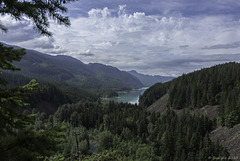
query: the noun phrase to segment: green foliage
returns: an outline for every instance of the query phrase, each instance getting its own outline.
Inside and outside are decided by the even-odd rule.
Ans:
[[[62,132],[62,128],[56,127],[51,128],[47,130],[39,130],[37,131],[31,126],[32,122],[33,114],[19,113],[20,109],[30,105],[26,101],[29,97],[31,91],[38,89],[38,84],[35,80],[31,80],[28,84],[11,88],[6,88],[7,82],[1,77],[0,88],[0,154],[2,160],[38,160],[39,156],[41,159],[41,157],[54,154],[59,148],[58,147],[59,142],[63,141],[62,138],[63,134]],[[19,69],[12,65],[12,61],[19,61],[24,54],[25,54],[23,49],[17,50],[12,49],[14,48],[5,47],[0,43],[0,68],[3,70],[10,70],[14,71]]]
[[[16,108],[20,107],[21,108],[28,105],[30,105],[24,101],[24,100],[28,98],[29,94],[29,92],[38,88],[38,82],[37,84],[35,80],[30,81],[30,83],[26,85],[21,87],[17,87],[9,89],[5,89],[7,82],[3,79],[1,77],[0,92],[0,135],[5,136],[9,133],[14,133],[15,129],[18,129],[23,127],[30,123],[31,115],[25,115],[21,114],[16,111]],[[15,67],[11,64],[14,61],[19,61],[24,54],[24,50],[13,50],[13,48],[5,47],[1,44],[0,45],[0,67],[4,70],[10,70],[14,71],[19,69]],[[8,55],[9,52],[12,55]]]
[[[43,102],[48,103],[54,106],[55,107],[53,110],[49,109],[49,112],[46,108],[44,112],[50,113],[53,114],[56,110],[57,107],[66,103],[75,103],[81,100],[87,100],[96,101],[100,96],[111,94],[112,90],[96,89],[88,89],[90,90],[82,89],[78,88],[67,84],[67,83],[56,81],[48,81],[40,79],[37,79],[39,86],[38,90],[32,91],[30,96],[29,99],[30,106],[34,108]],[[3,72],[2,74],[2,78],[8,81],[8,83],[5,88],[9,89],[18,86],[22,86],[26,84],[33,79],[33,78],[20,75],[15,73]],[[42,109],[37,109],[40,110]]]
[[[53,85],[49,84],[45,84],[47,85],[41,85],[41,87],[37,90],[32,92],[30,97],[29,101],[31,105],[31,107],[35,107],[38,103],[45,102],[49,102],[57,107],[63,104],[67,103],[71,103],[73,102],[69,97],[69,96],[65,94],[62,90]],[[51,111],[53,114],[56,110],[56,109],[52,112],[50,109],[49,110],[49,111],[46,109],[45,113],[46,112],[51,113]]]
[[[82,126],[78,126],[80,127],[75,128],[69,125],[68,124],[68,128],[66,131],[65,141],[62,146],[63,146],[63,155],[66,156],[72,155],[78,156],[79,154],[84,155],[88,155],[92,153],[89,150],[89,136],[86,130],[87,129]]]
[[[169,92],[170,97],[168,102],[169,106],[180,109],[187,107],[191,107],[193,108],[198,107],[202,107],[206,105],[220,105],[220,111],[221,119],[225,119],[225,122],[220,121],[222,125],[227,125],[225,126],[231,127],[240,121],[238,117],[240,113],[239,114],[240,109],[238,103],[240,100],[240,86],[239,82],[240,78],[240,63],[226,63],[226,64],[214,66],[214,67],[203,69],[199,71],[194,72],[187,75],[183,75],[176,79],[171,82],[171,86]]]
[[[235,111],[231,111],[230,114],[229,113],[226,117],[225,115],[225,124],[226,126],[231,128],[232,127],[236,124],[239,123],[240,119],[239,117],[240,115],[234,110]]]
[[[64,161],[67,159],[61,154],[57,154],[49,157],[45,157],[44,159],[42,158],[38,158],[42,160],[43,159],[45,161]]]
[[[164,160],[172,161],[179,160],[205,160],[209,157],[218,156],[226,156],[230,155],[221,147],[217,144],[213,144],[210,140],[208,134],[213,128],[214,122],[202,116],[193,116],[188,113],[184,113],[181,117],[170,111],[163,115],[147,112],[143,106],[139,106],[126,103],[120,103],[110,102],[104,105],[100,101],[94,102],[87,100],[72,104],[64,104],[59,107],[52,117],[42,112],[34,112],[35,116],[35,120],[34,127],[30,125],[33,119],[31,114],[21,114],[14,109],[28,105],[24,100],[29,96],[29,92],[37,88],[38,84],[34,81],[32,81],[24,86],[7,89],[3,83],[1,93],[1,120],[1,126],[0,149],[1,157],[5,160],[37,160],[79,160]],[[186,106],[185,97],[194,99],[197,105],[202,103],[198,100],[202,97],[197,87],[193,87],[194,95],[190,95],[176,85],[177,83],[157,84],[144,95],[141,97],[145,100],[143,104],[150,103],[164,95],[168,90],[179,89],[176,93],[180,94],[179,100],[175,100],[176,108],[180,108]],[[207,88],[205,92],[209,94],[205,98],[212,103],[221,101],[221,97],[225,96],[229,101],[222,106],[222,111],[229,114],[222,122],[230,126],[239,121],[237,108],[233,108],[239,105],[239,101],[232,103],[233,98],[237,100],[233,93],[227,94],[220,94],[213,88],[209,89]],[[35,96],[32,94],[32,99],[35,100],[44,98],[60,104],[68,101],[63,93],[54,86],[48,85],[43,85]],[[90,151],[90,146],[96,146],[97,151],[97,155],[90,155],[96,151]],[[226,110],[225,105],[231,106],[234,110],[230,109]],[[90,145],[90,139],[94,140],[97,143]],[[91,129],[95,129],[95,135],[91,134],[90,138]],[[213,99],[211,92],[217,94]],[[183,76],[182,81],[183,85],[186,76]],[[67,129],[62,129],[62,125],[66,125]],[[9,66],[9,69],[15,70],[15,68]],[[195,103],[190,102],[191,106]],[[190,87],[187,91],[191,91]],[[238,93],[236,88],[235,93]],[[12,154],[17,153],[17,155]]]
[[[206,158],[214,156],[226,156],[230,155],[221,147],[217,144],[212,143],[209,138],[208,134],[214,127],[214,122],[209,120],[203,116],[193,116],[188,113],[185,113],[180,117],[172,111],[168,111],[166,114],[162,115],[155,113],[148,113],[145,108],[135,105],[111,102],[108,104],[103,104],[87,102],[80,102],[77,104],[69,105],[59,108],[57,112],[54,114],[55,122],[72,124],[69,126],[85,126],[85,130],[79,130],[86,133],[85,137],[79,138],[79,147],[85,148],[86,142],[84,138],[94,139],[96,143],[97,155],[88,156],[89,155],[91,153],[81,153],[87,156],[86,158],[92,158],[90,159],[101,157],[106,150],[110,151],[116,151],[115,157],[121,160],[169,160],[206,160]],[[69,142],[63,146],[67,149],[73,149],[73,151],[68,153],[75,154],[76,144],[73,139],[65,138]],[[84,113],[87,117],[84,118],[80,113]],[[91,134],[92,138],[88,137],[90,132]],[[87,129],[94,129],[94,133],[92,130],[86,130]],[[71,119],[75,118],[74,121]]]
[[[28,114],[20,113],[20,109],[30,105],[24,101],[30,96],[30,91],[36,90],[39,87],[35,80],[30,81],[27,85],[10,88],[6,88],[7,81],[1,77],[0,80],[0,152],[1,160],[41,160],[46,156],[54,154],[59,149],[58,144],[63,141],[62,138],[64,134],[63,132],[64,128],[56,126],[48,129],[35,130],[31,124],[32,122],[32,114]],[[46,29],[49,27],[49,23],[48,19],[49,17],[58,21],[59,24],[70,25],[69,19],[61,14],[66,12],[67,8],[63,6],[63,1],[52,1],[32,0],[28,1],[16,0],[0,0],[0,9],[1,15],[9,15],[16,20],[20,20],[24,16],[32,21],[35,29],[43,35],[51,36],[51,33]],[[20,61],[22,57],[25,53],[24,49],[15,50],[11,47],[5,47],[0,42],[0,70],[1,68],[0,76],[2,76],[2,70],[8,70],[13,71],[20,70],[13,65],[13,61]],[[7,32],[7,28],[2,24],[0,24],[0,30]],[[64,0],[64,3],[73,1],[75,0]]]
[[[95,155],[88,156],[81,158],[80,159],[80,160],[89,161],[120,161],[120,158],[119,160],[116,153],[118,152],[114,151],[105,151],[100,153],[99,153]]]
[[[7,89],[3,81],[1,88],[0,102],[1,112],[0,151],[1,159],[6,160],[112,160],[162,160],[166,161],[187,160],[206,160],[215,156],[227,157],[230,155],[218,144],[212,143],[208,134],[214,127],[214,122],[209,120],[203,116],[194,116],[184,112],[180,117],[172,111],[168,111],[163,115],[156,113],[148,113],[144,107],[135,105],[111,102],[104,104],[87,100],[72,104],[65,104],[60,106],[53,116],[38,112],[34,112],[35,120],[34,126],[31,125],[33,118],[31,114],[22,114],[16,111],[16,108],[28,105],[24,100],[29,96],[29,92],[37,88],[38,84],[34,81],[24,86]],[[223,119],[218,121],[232,127],[239,120],[238,107],[240,102],[236,96],[238,96],[238,88],[235,89],[234,86],[222,87],[230,90],[227,92],[219,92],[217,85],[209,84],[209,87],[200,92],[198,85],[189,85],[187,81],[190,77],[183,75],[180,79],[181,84],[176,80],[168,84],[157,84],[144,95],[141,97],[144,99],[143,104],[150,103],[164,95],[169,90],[173,107],[180,108],[190,105],[194,107],[199,106],[203,104],[202,100],[206,99],[211,105],[222,101],[223,97],[229,101],[223,103],[221,107]],[[48,91],[41,97],[46,97],[57,102],[64,100],[63,93],[53,86],[43,86],[40,92]],[[94,155],[95,151],[90,151],[90,146],[96,146],[98,153]],[[176,96],[180,96],[178,100],[174,99],[171,93],[174,88]],[[14,66],[8,65],[6,69],[15,70]],[[59,95],[53,99],[51,94],[59,93]],[[96,145],[90,143],[91,138],[95,141]],[[193,98],[187,101],[186,98]],[[234,93],[230,89],[234,88]],[[11,62],[12,58],[7,61]],[[37,100],[36,96],[33,100]],[[62,125],[66,125],[65,129]],[[227,106],[232,108],[225,108]]]
[[[143,86],[139,80],[126,72],[121,71],[116,68],[99,64],[103,68],[98,68],[98,64],[85,64],[78,60],[69,56],[57,55],[59,56],[53,56],[45,54],[30,50],[26,50],[27,54],[23,58],[22,62],[14,63],[22,69],[17,73],[25,76],[32,77],[38,80],[47,80],[53,82],[59,81],[63,84],[64,83],[75,87],[87,89],[92,88],[97,89],[101,88],[102,89],[106,89],[121,90],[135,88],[139,88]]]
[[[97,151],[100,152],[110,149],[113,145],[113,136],[111,132],[107,131],[104,131],[98,135],[98,140]]]
[[[207,68],[187,74],[183,74],[183,75],[175,79],[170,82],[162,84],[157,84],[149,88],[140,98],[140,105],[146,106],[150,105],[157,100],[163,95],[167,92],[169,95],[168,106],[175,109],[192,108],[200,108],[207,105],[220,105],[220,111],[221,121],[221,125],[225,125],[231,127],[240,121],[239,117],[240,113],[240,63],[231,62],[231,63],[222,64]]]
[[[68,10],[67,9],[62,2],[63,2],[63,1],[57,1],[47,0],[49,1],[39,0],[22,1],[20,0],[2,0],[0,5],[0,9],[1,15],[10,14],[14,19],[19,20],[24,16],[28,18],[33,22],[34,26],[35,29],[41,33],[39,34],[50,36],[52,35],[52,33],[48,31],[49,23],[48,19],[50,18],[56,20],[59,24],[63,24],[67,26],[71,25],[70,24],[69,18],[61,14],[64,13]],[[7,28],[2,24],[0,24],[0,29],[7,32]],[[64,0],[64,2],[64,3],[68,3],[73,1],[75,0]]]
[[[0,68],[4,70],[13,70],[11,71],[20,70],[12,65],[13,61],[20,61],[22,57],[25,53],[25,50],[23,49],[13,50],[13,48],[11,47],[4,47],[3,44],[0,43],[0,55],[1,53],[0,62]]]
[[[54,151],[58,150],[56,143],[57,142],[61,141],[61,136],[56,130],[56,128],[52,129],[48,131],[42,131],[44,130],[36,131],[32,128],[34,127],[28,127],[17,131],[19,132],[17,132],[14,136],[8,135],[5,137],[0,137],[1,143],[0,149],[1,159],[6,160],[38,160],[36,159],[42,156],[49,155],[55,154],[54,153]]]
[[[34,80],[28,84],[24,86],[15,88],[10,90],[5,90],[5,93],[8,97],[1,96],[1,107],[0,105],[1,111],[1,129],[0,134],[1,132],[0,143],[0,150],[1,158],[7,160],[36,160],[39,156],[52,155],[57,150],[58,150],[57,146],[62,140],[63,133],[61,128],[56,127],[46,130],[35,131],[31,126],[29,126],[32,122],[32,114],[28,114],[28,115],[17,112],[15,108],[22,107],[29,105],[23,101],[27,96],[27,92],[36,89],[37,85]]]
[[[143,160],[147,161],[148,160],[153,160],[155,158],[159,158],[155,156],[153,147],[149,145],[143,144],[137,149],[136,154],[136,158],[138,159],[135,159],[140,161]]]
[[[163,83],[158,83],[154,85],[149,88],[140,96],[139,101],[139,105],[142,106],[148,107],[149,106],[159,99],[160,98],[165,94],[167,93],[168,85],[170,83],[161,84]]]

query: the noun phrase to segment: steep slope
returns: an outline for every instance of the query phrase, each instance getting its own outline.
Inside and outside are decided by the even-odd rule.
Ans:
[[[27,55],[24,55],[21,61],[16,63],[15,64],[21,68],[21,69],[20,73],[24,75],[45,78],[49,79],[68,80],[76,77],[74,75],[92,76],[94,74],[89,70],[88,70],[82,62],[78,60],[68,56],[53,56],[37,52],[37,51],[30,50],[26,50]]]
[[[150,75],[145,75],[137,72],[133,70],[127,72],[139,79],[144,86],[148,87],[154,85],[156,83],[160,83],[158,82],[164,83],[172,80],[174,77],[167,76],[163,76],[155,75],[154,76]]]
[[[151,105],[148,107],[147,108],[148,111],[152,112],[156,112],[165,113],[168,109],[167,104],[169,97],[169,96],[170,95],[166,94],[163,96]]]
[[[140,80],[126,72],[122,71],[121,71],[115,67],[105,65],[97,63],[90,63],[89,65],[88,63],[88,68],[95,73],[98,79],[102,80],[106,83],[102,85],[105,87],[108,86],[113,86],[112,80],[114,80],[115,83],[119,84],[119,87],[126,88],[127,88],[127,86],[123,84],[128,83],[126,84],[134,88],[140,88],[144,86],[140,81]]]
[[[167,105],[174,109],[193,108],[199,108],[203,107],[207,105],[220,105],[219,108],[220,115],[219,118],[219,123],[224,126],[225,125],[231,127],[235,124],[240,122],[240,64],[233,62],[232,63],[228,63],[214,66],[210,68],[207,68],[187,74],[183,74],[183,75],[175,79],[170,82],[162,84],[157,84],[150,88],[141,96],[140,100],[140,104],[144,106],[149,106],[164,95],[165,93],[169,93],[169,97]]]
[[[17,73],[27,76],[41,79],[62,81],[75,86],[83,88],[109,88],[119,90],[138,88],[143,87],[143,84],[135,77],[126,72],[120,70],[114,67],[104,65],[95,63],[91,64],[83,64],[80,60],[67,56],[62,55],[54,56],[49,55],[45,54],[32,50],[26,50],[27,54],[23,56],[22,60],[19,62],[13,63],[22,70]],[[13,48],[21,48],[15,46]]]
[[[240,125],[239,123],[232,128],[223,127],[219,127],[210,133],[210,136],[211,140],[215,142],[219,142],[221,145],[227,149],[231,156],[230,158],[233,160],[240,160]]]
[[[228,150],[231,155],[230,159],[239,160],[240,156],[240,150],[239,146],[240,140],[239,138],[240,130],[240,64],[234,62],[219,65],[193,72],[189,74],[185,74],[175,79],[168,83],[162,84],[157,84],[151,87],[142,95],[140,102],[147,107],[148,111],[165,113],[168,108],[173,109],[178,115],[182,115],[184,111],[188,111],[193,115],[204,115],[213,120],[217,120],[218,127],[210,133],[211,140],[219,143]]]
[[[175,114],[182,115],[184,111],[185,112],[188,112],[193,115],[203,115],[207,117],[211,120],[217,119],[219,114],[218,105],[212,106],[210,106],[208,105],[201,108],[189,109],[179,109],[181,110],[171,108],[167,106],[167,103],[169,98],[169,94],[166,94],[163,96],[147,108],[148,111],[153,112],[160,112],[162,114],[166,113],[170,108],[172,110],[177,113]]]
[[[74,87],[63,82],[55,81],[49,81],[38,79],[37,80],[38,84],[39,82],[39,89],[35,91],[32,92],[31,95],[27,101],[30,105],[29,107],[21,109],[23,110],[27,109],[31,112],[33,108],[41,112],[44,112],[48,114],[53,114],[57,109],[60,105],[68,103],[74,103],[76,102],[89,100],[90,101],[95,101],[99,98],[98,93],[94,92],[94,93],[87,90]],[[21,86],[25,85],[35,78],[29,77],[28,77],[14,73],[3,72],[1,76],[3,79],[8,81],[6,88],[12,88],[17,86]]]
[[[169,86],[171,82],[167,82],[169,83],[157,83],[150,87],[140,96],[139,100],[139,104],[140,106],[144,106],[147,107],[151,105],[156,101],[166,94],[167,94],[167,92],[169,88]],[[163,103],[167,105],[167,101],[166,103]],[[167,100],[168,102],[168,99]]]

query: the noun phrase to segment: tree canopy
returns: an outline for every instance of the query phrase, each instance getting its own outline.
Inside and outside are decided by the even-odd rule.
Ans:
[[[2,16],[5,15],[11,15],[12,18],[18,21],[22,19],[24,17],[28,18],[33,24],[34,28],[35,29],[42,35],[48,36],[52,36],[52,33],[48,30],[49,26],[49,19],[57,20],[58,24],[63,25],[70,26],[70,21],[68,17],[63,14],[68,11],[64,4],[75,1],[77,0],[0,0],[0,13]],[[0,22],[0,29],[5,32],[9,31],[8,30],[6,26]]]
[[[140,105],[145,106],[149,106],[165,94],[169,93],[168,106],[175,109],[179,109],[190,108],[190,109],[199,108],[203,107],[207,105],[220,105],[219,109],[220,115],[218,119],[218,123],[223,126],[231,127],[236,124],[240,122],[240,71],[240,64],[235,62],[228,63],[222,64],[207,68],[187,74],[183,74],[183,75],[175,79],[170,82],[162,84],[156,84],[147,90],[140,98]]]
[[[0,151],[1,159],[6,160],[36,160],[47,155],[50,155],[58,149],[58,144],[63,136],[61,127],[53,127],[43,130],[34,129],[32,125],[34,115],[21,113],[19,108],[25,107],[29,105],[26,101],[30,95],[30,91],[36,90],[39,87],[35,80],[30,81],[27,85],[14,87],[15,88],[7,88],[7,81],[1,77],[0,80]],[[20,21],[23,17],[26,18],[33,23],[34,28],[40,33],[40,35],[50,36],[53,34],[48,30],[49,26],[49,19],[56,20],[59,24],[69,26],[70,24],[69,18],[63,15],[67,10],[64,4],[75,0],[58,0],[60,1],[52,0],[0,0],[0,16],[9,15],[15,20]],[[20,61],[22,57],[25,53],[25,49],[15,49],[12,47],[7,47],[0,43],[0,76],[2,75],[2,71],[15,71],[19,69],[12,64],[15,61]],[[0,30],[7,32],[7,27],[0,22]]]

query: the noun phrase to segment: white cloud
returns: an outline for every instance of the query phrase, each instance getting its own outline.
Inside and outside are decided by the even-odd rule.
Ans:
[[[9,15],[1,15],[0,19],[0,23],[6,27],[7,27],[8,31],[7,33],[0,32],[0,41],[4,41],[8,42],[9,41],[15,43],[22,41],[26,41],[31,40],[39,36],[38,35],[32,28],[33,28],[31,24],[28,20],[29,19],[24,18],[23,17],[21,21],[16,21]]]
[[[194,63],[189,62],[204,57],[210,58],[210,55],[236,54],[239,50],[240,22],[230,15],[213,15],[209,16],[203,15],[199,15],[188,17],[181,16],[181,14],[171,15],[150,15],[142,11],[136,11],[128,14],[127,5],[121,5],[117,8],[110,8],[106,7],[90,9],[85,17],[77,16],[71,18],[72,25],[68,28],[54,24],[51,25],[51,30],[54,34],[53,39],[32,35],[28,38],[16,39],[15,43],[45,52],[57,54],[55,53],[70,55],[75,57],[85,62],[94,62],[103,63],[118,67],[125,70],[135,69],[149,74],[178,75],[184,72],[188,72],[195,69],[206,65],[205,60]],[[11,41],[13,37],[21,34],[28,35],[27,30],[20,31],[18,25],[12,25],[16,27],[17,34],[9,34],[4,38],[0,39]],[[175,2],[167,5],[181,8],[182,4]],[[210,59],[213,63],[225,61],[219,57],[214,57],[220,61]],[[24,24],[27,29],[32,32],[30,24]],[[166,3],[161,2],[166,8]],[[226,61],[232,61],[227,58]]]

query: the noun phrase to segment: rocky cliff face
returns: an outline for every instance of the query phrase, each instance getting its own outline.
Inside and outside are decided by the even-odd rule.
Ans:
[[[233,127],[234,128],[220,127],[219,127],[214,130],[210,133],[210,137],[212,141],[216,142],[218,141],[221,145],[227,149],[231,156],[229,159],[236,160],[240,160],[240,124],[238,124]]]

